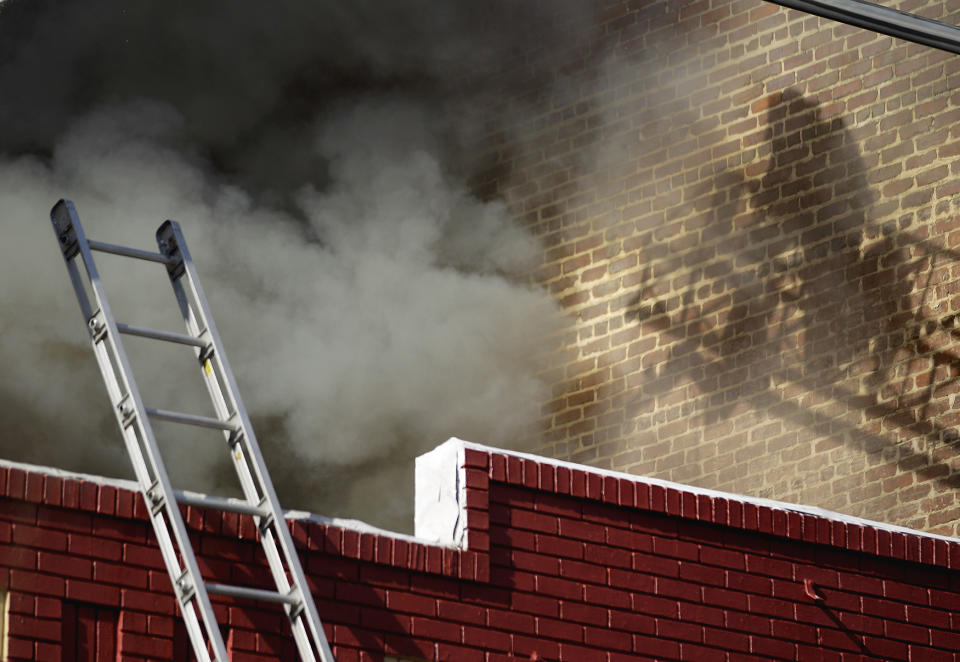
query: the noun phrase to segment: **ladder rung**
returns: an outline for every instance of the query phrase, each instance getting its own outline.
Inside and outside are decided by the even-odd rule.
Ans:
[[[301,601],[295,595],[284,594],[274,591],[245,587],[236,586],[213,583],[206,583],[205,585],[209,593],[257,600],[278,603],[284,603],[294,605]]]
[[[116,324],[117,328],[120,333],[166,341],[203,348],[209,344],[194,336],[189,335],[157,330],[119,323]]]
[[[121,246],[93,240],[88,240],[89,247],[94,250],[129,257],[166,264],[174,264],[176,261],[162,254],[144,250]]]
[[[154,418],[185,424],[224,430],[235,431],[240,430],[240,425],[214,418],[163,410],[149,408],[145,408],[145,412],[150,416]]]
[[[237,499],[230,499],[221,497],[202,495],[193,495],[177,490],[174,495],[177,502],[185,505],[218,510],[261,517],[267,517],[270,513],[269,509],[259,507]]]

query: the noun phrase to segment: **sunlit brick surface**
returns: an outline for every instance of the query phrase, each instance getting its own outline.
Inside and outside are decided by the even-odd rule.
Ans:
[[[564,57],[541,61],[535,49],[502,77],[517,99],[492,120],[476,189],[502,199],[547,245],[537,281],[554,293],[571,319],[561,359],[545,376],[555,387],[542,412],[546,435],[539,452],[560,458],[708,487],[804,503],[950,535],[958,533],[958,375],[960,228],[957,205],[960,140],[960,57],[752,0],[610,2]],[[895,7],[956,25],[960,9],[956,2],[902,2]]]

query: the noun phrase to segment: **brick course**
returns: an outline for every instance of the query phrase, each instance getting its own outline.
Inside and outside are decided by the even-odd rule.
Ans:
[[[569,52],[545,62],[529,56],[503,75],[504,90],[524,79],[525,92],[509,112],[493,119],[474,186],[486,196],[501,197],[546,246],[537,281],[555,295],[570,317],[569,330],[556,341],[562,358],[543,376],[555,386],[543,410],[544,435],[538,451],[550,456],[708,487],[803,503],[950,535],[960,534],[958,441],[960,366],[957,359],[960,223],[957,206],[960,141],[960,57],[753,0],[657,1],[606,1]],[[950,3],[920,1],[895,6],[956,25],[960,10]]]
[[[960,541],[809,509],[689,488],[466,444],[458,464],[474,475],[465,488],[467,541],[481,540],[479,548],[453,548],[386,533],[356,530],[311,518],[290,520],[319,611],[338,662],[400,658],[488,662],[516,659],[562,660],[713,659],[960,659],[960,625],[953,613],[960,595]],[[9,653],[12,660],[59,659],[71,645],[89,652],[95,640],[100,658],[187,660],[188,647],[168,581],[155,551],[141,499],[126,486],[53,475],[41,467],[0,466],[0,586],[10,590]],[[184,508],[203,568],[222,581],[266,585],[266,566],[255,555],[255,530],[248,518]],[[215,599],[232,656],[238,660],[292,659],[293,647],[279,612],[221,598]],[[78,540],[70,557],[49,555]],[[75,639],[77,626],[96,633],[96,638]],[[89,501],[71,503],[66,494],[90,494]]]

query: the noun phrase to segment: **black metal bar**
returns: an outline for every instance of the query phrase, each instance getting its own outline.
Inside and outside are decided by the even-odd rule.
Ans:
[[[955,26],[859,0],[768,0],[775,4],[837,21],[915,43],[921,44],[960,55],[960,28]]]

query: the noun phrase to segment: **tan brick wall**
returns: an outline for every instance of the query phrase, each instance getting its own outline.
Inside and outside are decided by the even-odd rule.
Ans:
[[[544,454],[714,488],[809,504],[946,534],[958,535],[960,471],[960,345],[960,211],[957,206],[960,141],[960,58],[754,0],[704,0],[697,2],[608,2],[565,57],[551,61],[521,60],[508,76],[527,75],[538,84],[502,116],[488,143],[477,189],[503,198],[547,245],[539,279],[560,301],[572,320],[563,343],[567,362],[552,369],[553,399],[544,405]],[[896,7],[948,22],[960,23],[960,2],[908,2]]]

